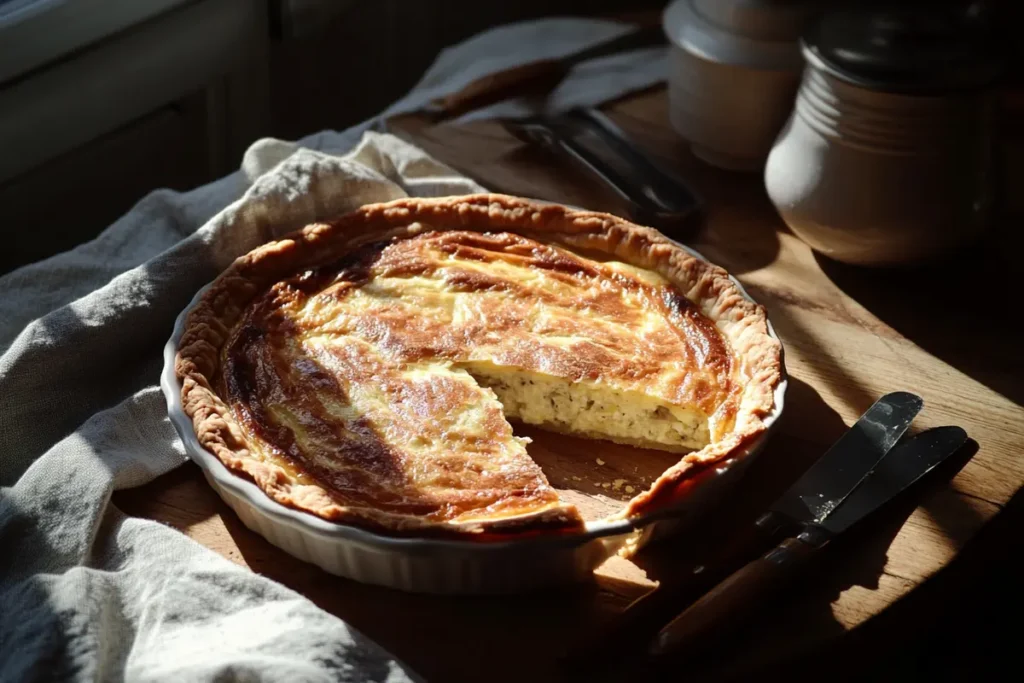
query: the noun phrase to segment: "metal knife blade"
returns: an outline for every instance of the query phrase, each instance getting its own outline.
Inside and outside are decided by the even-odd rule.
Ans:
[[[918,435],[893,449],[873,470],[848,498],[817,525],[836,535],[842,532],[880,507],[933,469],[951,454],[963,447],[969,437],[961,427],[948,426],[934,428]]]
[[[907,392],[894,392],[884,396],[871,406],[851,428],[823,455],[771,506],[770,510],[795,522],[804,523],[820,522],[841,504],[900,438],[923,407],[923,400],[917,395]]]
[[[869,477],[837,508],[820,523],[808,523],[799,535],[785,539],[777,547],[746,565],[721,582],[662,629],[650,644],[648,652],[654,656],[696,653],[704,643],[724,641],[725,632],[735,623],[745,621],[744,616],[777,591],[784,582],[793,578],[796,569],[835,537],[897,496],[944,460],[961,449],[967,441],[967,434],[960,427],[940,427],[925,431],[896,446],[882,458]]]

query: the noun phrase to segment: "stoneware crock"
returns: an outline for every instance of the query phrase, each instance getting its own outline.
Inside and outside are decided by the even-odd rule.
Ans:
[[[669,111],[672,127],[691,144],[693,153],[712,165],[732,170],[761,171],[773,142],[791,110],[803,65],[799,43],[801,32],[821,3],[791,0],[674,0],[663,14],[663,27],[670,43],[668,87]]]
[[[973,241],[985,231],[991,211],[993,179],[994,84],[999,66],[966,15],[930,8],[921,9],[839,11],[825,15],[810,28],[801,42],[806,65],[794,109],[770,153],[763,173],[768,195],[791,230],[817,251],[841,262],[869,266],[885,266],[926,262]]]

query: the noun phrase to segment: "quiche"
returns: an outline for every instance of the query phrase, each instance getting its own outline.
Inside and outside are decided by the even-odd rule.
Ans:
[[[687,253],[656,231],[607,214],[582,211],[502,195],[486,194],[459,197],[403,199],[369,206],[331,222],[315,224],[240,257],[216,279],[188,315],[175,362],[184,405],[201,444],[234,473],[252,480],[272,500],[322,518],[392,534],[437,534],[480,539],[532,533],[570,533],[584,526],[579,510],[559,497],[511,424],[516,421],[574,435],[678,453],[678,462],[623,507],[620,516],[641,515],[672,499],[695,473],[730,457],[763,432],[782,373],[780,345],[769,333],[764,309],[744,297],[725,271]]]

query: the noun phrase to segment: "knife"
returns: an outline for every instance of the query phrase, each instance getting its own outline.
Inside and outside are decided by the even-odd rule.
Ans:
[[[483,76],[471,82],[459,91],[434,100],[426,105],[422,111],[437,121],[455,117],[502,100],[533,93],[550,91],[564,78],[575,65],[595,58],[657,44],[665,41],[661,25],[654,24],[633,30],[561,58],[544,59]]]
[[[638,223],[656,228],[672,236],[683,237],[679,231],[695,223],[701,203],[696,194],[683,180],[660,165],[644,152],[609,118],[595,109],[579,107],[562,114],[502,120],[505,129],[524,142],[538,145],[564,157],[598,179],[613,190],[620,200],[626,203],[629,217]]]
[[[782,531],[798,531],[804,523],[820,522],[829,511],[836,509],[905,433],[924,404],[919,396],[906,392],[894,392],[880,398],[754,523],[733,537],[727,547],[718,551],[713,562],[698,566],[675,581],[663,581],[659,586],[631,604],[613,622],[612,627],[578,652],[569,653],[566,662],[570,667],[585,668],[598,659],[593,656],[608,647],[624,650],[645,647],[662,626],[685,607],[714,587],[717,582],[742,565],[744,561],[765,551],[778,541]]]
[[[923,432],[897,446],[883,458],[864,481],[838,506],[827,510],[821,519],[805,523],[799,533],[784,540],[773,549],[729,576],[664,627],[652,642],[649,652],[653,655],[679,655],[691,652],[701,644],[722,639],[731,625],[736,623],[770,593],[777,590],[796,575],[796,570],[838,535],[882,507],[962,447],[967,441],[967,433],[960,426],[937,427]]]

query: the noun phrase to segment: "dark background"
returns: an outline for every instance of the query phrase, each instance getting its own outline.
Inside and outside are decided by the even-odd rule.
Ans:
[[[247,145],[262,135],[292,140],[325,129],[341,130],[382,110],[412,87],[443,48],[495,25],[544,16],[614,15],[629,18],[639,11],[654,17],[665,3],[633,0],[517,0],[513,2],[443,0],[71,0],[56,18],[38,17],[0,34],[0,151],[0,217],[6,243],[0,257],[0,272],[69,248],[96,235],[151,190],[164,187],[185,191],[236,170]],[[89,35],[77,46],[71,39],[117,7],[129,4],[174,6],[132,24]]]

